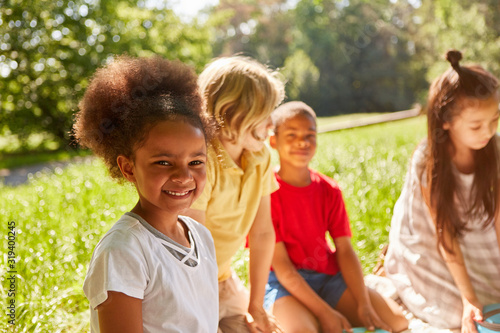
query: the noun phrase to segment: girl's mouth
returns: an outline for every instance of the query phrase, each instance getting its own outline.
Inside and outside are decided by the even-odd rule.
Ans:
[[[164,192],[170,195],[175,196],[181,197],[186,195],[192,192],[194,190],[189,190],[180,192],[178,191],[174,191],[164,190]]]

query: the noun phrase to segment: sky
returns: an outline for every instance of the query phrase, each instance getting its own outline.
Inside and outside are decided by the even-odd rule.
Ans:
[[[183,20],[189,20],[196,16],[198,12],[208,6],[212,6],[218,4],[219,0],[172,0],[167,2],[168,6],[173,9],[176,14]]]

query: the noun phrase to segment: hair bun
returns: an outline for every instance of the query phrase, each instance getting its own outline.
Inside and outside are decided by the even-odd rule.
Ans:
[[[459,62],[462,58],[462,54],[460,51],[456,50],[448,50],[446,54],[446,60],[450,62],[451,66],[455,69],[459,68]]]

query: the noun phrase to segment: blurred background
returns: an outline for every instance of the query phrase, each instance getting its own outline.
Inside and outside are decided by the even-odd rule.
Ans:
[[[181,0],[9,0],[0,3],[0,154],[7,154],[72,149],[70,131],[74,112],[93,72],[116,55],[149,56],[157,54],[170,59],[179,59],[193,66],[199,74],[207,62],[214,57],[239,53],[253,57],[271,67],[280,69],[287,81],[287,100],[305,100],[321,117],[342,114],[400,111],[411,108],[416,104],[424,104],[429,82],[449,65],[442,57],[447,49],[456,48],[464,53],[464,62],[478,62],[498,76],[500,72],[500,4],[497,0],[425,0],[211,0],[207,1]]]
[[[0,332],[33,333],[58,332],[89,332],[89,303],[81,291],[93,248],[113,223],[138,200],[133,186],[121,186],[110,179],[102,161],[76,155],[90,155],[73,144],[70,132],[77,105],[96,69],[119,55],[144,56],[158,55],[190,64],[199,74],[211,58],[239,53],[250,56],[281,72],[286,81],[287,100],[304,100],[317,111],[319,127],[331,121],[362,120],[377,114],[406,110],[425,103],[429,82],[450,66],[442,56],[451,48],[462,50],[464,57],[463,63],[478,63],[500,77],[500,1],[494,0],[259,0],[0,0],[0,211],[4,224],[1,234],[7,247],[8,224],[16,231],[15,241],[0,257],[0,307],[5,310],[15,300],[15,324],[10,324],[4,315],[0,321]],[[426,118],[422,116],[398,121],[319,134],[317,153],[310,166],[338,181],[342,189],[353,232],[352,242],[366,275],[377,265],[380,251],[387,242],[393,208],[403,183],[409,159],[416,145],[426,134]],[[233,261],[233,268],[244,281],[247,277],[248,256],[243,248]],[[16,272],[16,292],[13,297],[9,292],[7,251],[11,251]],[[15,186],[6,180],[17,170],[22,178]],[[45,169],[46,162],[55,161],[62,162]],[[274,164],[278,158],[273,151]]]
[[[60,0],[54,1],[38,0],[22,1],[10,0],[0,6],[0,152],[7,153],[35,150],[54,150],[68,147],[73,114],[93,72],[116,55],[126,53],[133,56],[149,56],[155,54],[171,59],[177,58],[195,67],[198,73],[212,57],[243,53],[281,71],[287,81],[287,99],[302,100],[311,105],[320,116],[356,113],[399,111],[410,108],[417,103],[424,103],[429,81],[449,65],[441,58],[448,48],[463,50],[465,60],[480,63],[498,75],[500,71],[500,3],[496,0],[467,1],[463,0],[213,0],[206,1],[182,0]]]

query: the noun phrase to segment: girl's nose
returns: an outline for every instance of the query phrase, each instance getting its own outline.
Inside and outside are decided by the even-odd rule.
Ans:
[[[185,167],[180,167],[176,169],[171,178],[175,182],[182,183],[186,183],[192,180],[193,178],[189,168]]]

